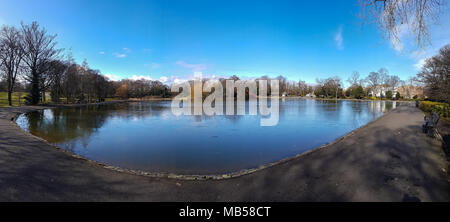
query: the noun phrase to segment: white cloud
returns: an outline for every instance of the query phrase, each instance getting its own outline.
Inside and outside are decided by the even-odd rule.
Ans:
[[[104,74],[104,76],[108,78],[110,80],[114,81],[118,81],[122,79],[122,78],[116,75],[112,74]]]
[[[194,72],[198,72],[206,69],[206,64],[190,64],[185,62],[181,60],[180,60],[176,62],[176,64],[188,69],[190,69]]]
[[[133,75],[131,79],[134,80],[151,80],[153,79],[149,76],[147,76],[139,75],[141,76]]]
[[[104,55],[106,53],[104,51],[100,51],[99,54]]]
[[[182,79],[176,78],[172,81],[176,84],[182,83],[188,81],[187,79]]]
[[[390,41],[391,46],[394,50],[398,52],[402,52],[404,48],[404,44],[403,44],[406,40],[406,39],[408,32],[408,28],[407,24],[402,24],[395,27],[397,33],[397,38],[391,38]]]
[[[190,75],[181,77],[177,76],[170,76],[169,79],[168,83],[172,83],[177,84],[189,81],[189,80],[193,80],[194,78],[194,76],[193,75]]]
[[[127,57],[130,52],[131,54],[131,49],[127,48],[123,48],[121,53],[116,52],[112,54],[117,58],[123,58]]]
[[[113,53],[113,55],[117,58],[124,58],[128,55],[125,54],[117,53]]]
[[[160,82],[164,83],[168,81],[168,77],[165,76],[161,76],[159,79]]]
[[[438,54],[440,49],[447,44],[435,44],[427,48],[420,50],[411,52],[410,55],[411,59],[412,59],[416,62],[413,64],[413,68],[418,71],[420,71],[425,63],[427,59],[428,59]]]
[[[391,39],[390,42],[393,49],[398,52],[402,52],[404,47],[402,41],[399,39]]]
[[[414,64],[414,68],[419,71],[420,71],[425,63],[426,59],[421,59],[416,63]]]
[[[340,26],[337,32],[334,36],[334,39],[336,46],[338,50],[342,50],[344,49],[343,42],[343,35],[342,37],[343,28],[344,27]]]

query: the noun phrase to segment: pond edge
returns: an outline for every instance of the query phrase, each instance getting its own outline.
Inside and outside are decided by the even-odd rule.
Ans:
[[[67,154],[77,159],[85,161],[90,164],[99,167],[117,172],[154,178],[162,178],[182,180],[220,180],[236,178],[254,173],[274,166],[283,164],[299,158],[307,156],[313,153],[327,148],[337,143],[354,134],[359,130],[369,126],[383,118],[388,114],[396,110],[400,106],[406,105],[410,102],[398,102],[397,108],[388,111],[384,113],[379,117],[358,128],[357,128],[342,136],[328,143],[301,153],[273,162],[265,164],[255,168],[245,169],[234,172],[222,174],[198,175],[187,175],[170,173],[160,172],[151,172],[140,170],[127,169],[110,165],[83,157],[72,152],[49,143],[49,142],[42,138],[25,131],[17,125],[16,120],[20,115],[32,112],[46,109],[70,107],[75,107],[107,104],[129,102],[137,102],[135,101],[123,101],[113,101],[90,104],[60,105],[37,106],[29,107],[15,107],[15,109],[20,109],[15,112],[10,110],[5,111],[15,115],[10,119],[14,126],[27,135],[37,139],[43,142],[57,150]]]

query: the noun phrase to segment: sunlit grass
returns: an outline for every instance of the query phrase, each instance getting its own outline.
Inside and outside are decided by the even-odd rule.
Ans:
[[[14,92],[12,95],[12,105],[15,106],[20,106],[24,105],[24,98],[27,94],[28,93],[20,92]],[[0,92],[0,107],[9,107],[8,100],[8,96],[7,92]]]
[[[12,106],[23,106],[25,101],[24,97],[29,93],[21,92],[14,92],[12,95]],[[8,96],[7,92],[0,92],[0,107],[10,107],[8,103]],[[51,97],[49,92],[47,92],[46,95],[46,104],[52,103],[51,102]],[[119,98],[106,98],[105,101],[115,101],[120,100]],[[65,104],[67,103],[67,99],[65,98],[60,98],[60,102],[61,104]]]

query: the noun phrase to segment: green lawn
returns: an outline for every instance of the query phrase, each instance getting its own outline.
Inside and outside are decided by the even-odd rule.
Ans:
[[[28,94],[24,92],[20,93],[21,92],[14,92],[12,96],[12,105],[15,106],[23,106],[24,104],[25,99],[23,98]],[[8,103],[8,99],[7,92],[0,92],[0,107],[9,107]],[[49,92],[47,92],[46,95],[46,103],[50,103],[51,101],[51,97]],[[119,100],[121,99],[115,98],[106,98],[105,101],[114,101]],[[66,98],[61,98],[61,103],[65,103],[66,102]],[[19,102],[19,95],[20,97],[20,105]]]
[[[28,93],[14,92],[12,96],[12,104],[13,106],[17,106],[24,105],[24,98],[27,94]],[[7,92],[0,92],[0,107],[9,107],[8,102],[8,96]],[[19,96],[20,98],[20,105],[19,102]]]

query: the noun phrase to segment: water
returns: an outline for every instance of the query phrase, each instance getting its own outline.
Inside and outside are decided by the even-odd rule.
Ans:
[[[260,127],[260,116],[174,116],[171,111],[171,101],[138,102],[79,107],[48,109],[21,115],[16,122],[22,129],[42,138],[55,145],[92,160],[124,168],[142,170],[152,172],[164,172],[182,174],[216,174],[233,172],[256,167],[304,152],[330,142],[375,119],[396,106],[395,102],[375,101],[328,101],[293,99],[280,100],[279,124],[273,127]]]

